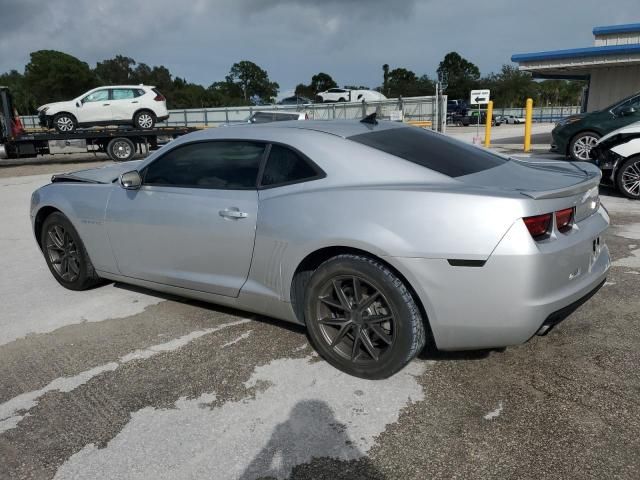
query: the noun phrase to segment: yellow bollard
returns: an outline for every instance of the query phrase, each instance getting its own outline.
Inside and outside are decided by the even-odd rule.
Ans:
[[[529,152],[531,147],[531,137],[532,119],[532,115],[533,101],[530,97],[526,101],[525,131],[524,138],[524,152]]]
[[[484,147],[490,147],[491,133],[492,122],[493,112],[493,101],[489,101],[487,107],[486,115],[485,132]]]

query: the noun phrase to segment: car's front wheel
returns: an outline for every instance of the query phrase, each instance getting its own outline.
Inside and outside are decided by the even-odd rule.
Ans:
[[[569,147],[569,154],[572,160],[579,161],[587,161],[591,160],[591,150],[597,143],[600,137],[597,133],[588,131],[577,134],[571,141]]]
[[[328,260],[318,267],[310,279],[305,296],[305,319],[311,341],[321,356],[338,369],[355,376],[370,379],[387,378],[400,370],[418,354],[425,345],[426,333],[422,316],[412,294],[400,278],[389,267],[374,259],[359,255],[343,254]]]
[[[76,122],[75,118],[71,115],[67,113],[60,113],[55,115],[52,122],[54,127],[57,132],[62,133],[71,133],[75,131],[76,127]]]
[[[71,290],[85,290],[96,285],[101,282],[90,260],[83,244],[76,230],[66,216],[59,212],[54,212],[45,219],[41,234],[40,243],[48,267],[56,280],[64,287]]]
[[[616,176],[616,184],[621,193],[627,197],[633,199],[640,199],[640,155],[637,155],[626,160],[617,171]]]
[[[134,117],[133,122],[135,127],[141,129],[150,129],[154,127],[156,121],[155,116],[152,112],[148,111],[142,111],[136,113]]]

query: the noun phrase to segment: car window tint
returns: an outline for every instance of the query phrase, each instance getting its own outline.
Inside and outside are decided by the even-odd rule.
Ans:
[[[170,151],[148,166],[144,175],[144,184],[198,188],[225,189],[239,189],[256,188],[257,176],[261,159],[265,148],[264,144],[239,141],[221,141],[217,142],[201,142],[180,146]]]
[[[624,108],[633,108],[636,110],[640,110],[640,96],[638,96],[631,99],[619,106],[616,110],[621,110]]]
[[[402,127],[370,132],[347,137],[351,140],[385,152],[451,177],[457,177],[485,170],[506,163],[506,159],[483,149],[452,139],[446,136],[415,127]]]
[[[134,90],[130,89],[113,89],[113,100],[133,99],[135,96]]]
[[[105,101],[109,99],[109,91],[107,90],[99,90],[97,91],[92,93],[83,98],[83,103],[90,102]]]
[[[281,184],[294,182],[317,177],[318,173],[314,170],[310,164],[294,151],[286,147],[279,145],[272,145],[266,165],[263,174],[261,182],[261,186],[271,186]]]

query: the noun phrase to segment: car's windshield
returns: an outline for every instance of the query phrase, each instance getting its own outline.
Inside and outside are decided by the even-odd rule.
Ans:
[[[416,127],[402,127],[370,132],[347,137],[351,140],[385,152],[446,175],[453,177],[457,177],[478,172],[504,164],[507,159],[483,149]]]

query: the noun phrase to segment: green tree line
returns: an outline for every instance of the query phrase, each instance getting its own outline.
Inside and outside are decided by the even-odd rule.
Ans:
[[[0,75],[0,85],[7,85],[13,93],[15,105],[21,113],[34,113],[37,107],[45,103],[71,99],[92,88],[103,85],[130,84],[142,83],[155,86],[166,96],[169,108],[188,108],[251,105],[274,103],[280,85],[270,79],[267,71],[251,61],[243,60],[233,64],[225,78],[206,87],[174,75],[164,66],[152,66],[121,55],[98,62],[93,69],[86,63],[66,53],[50,50],[41,50],[31,53],[29,62],[22,72],[13,70]],[[554,80],[536,81],[528,73],[520,71],[516,66],[504,64],[499,72],[482,76],[478,67],[455,52],[449,52],[440,63],[437,70],[439,76],[446,79],[447,86],[444,92],[451,99],[467,99],[471,88],[490,88],[495,107],[523,106],[527,97],[531,97],[537,105],[579,105],[584,82]],[[435,81],[425,74],[420,75],[403,67],[392,68],[385,63],[382,67],[382,84],[374,88],[390,98],[430,95],[435,94]],[[314,99],[317,93],[339,85],[328,73],[320,72],[312,76],[308,84],[300,83],[295,88],[295,94]],[[345,88],[369,88],[361,85],[344,85]]]

